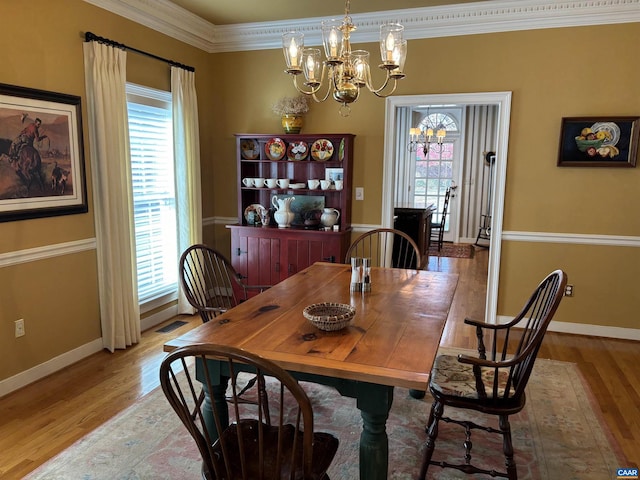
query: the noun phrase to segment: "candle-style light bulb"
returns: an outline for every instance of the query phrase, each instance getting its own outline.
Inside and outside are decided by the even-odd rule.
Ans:
[[[338,41],[338,37],[336,32],[333,28],[330,33],[329,39],[330,51],[330,56],[334,58],[338,56],[337,51]]]
[[[314,60],[312,56],[308,56],[306,60],[306,63],[308,75],[308,81],[314,81],[315,79],[315,64]]]
[[[290,43],[289,50],[289,56],[291,60],[291,67],[293,68],[297,68],[298,66],[298,47],[294,38],[292,38]]]
[[[395,45],[395,40],[393,35],[390,31],[386,38],[385,42],[385,46],[387,54],[386,59],[389,61],[393,62],[393,56]]]

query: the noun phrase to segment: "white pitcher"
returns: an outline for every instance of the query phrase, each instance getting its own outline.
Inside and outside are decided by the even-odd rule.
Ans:
[[[272,196],[272,204],[276,210],[274,214],[274,218],[279,228],[286,228],[290,226],[294,218],[295,214],[291,210],[290,206],[291,202],[296,198],[292,196],[291,197],[279,198],[276,196]]]
[[[336,224],[340,216],[340,212],[336,209],[332,208],[324,208],[320,219],[323,226],[327,227],[331,227]]]

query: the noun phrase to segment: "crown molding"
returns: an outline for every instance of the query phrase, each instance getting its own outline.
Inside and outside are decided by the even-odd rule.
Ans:
[[[377,42],[379,34],[379,25],[394,21],[404,25],[406,39],[418,39],[538,29],[640,22],[640,0],[497,0],[490,1],[350,15],[358,28],[356,35],[357,42]],[[305,45],[322,45],[320,23],[323,18],[311,18],[272,22],[263,22],[227,25],[214,25],[166,0],[83,0],[89,3],[112,12],[210,53],[271,49],[281,48],[281,34],[293,29],[305,32]]]

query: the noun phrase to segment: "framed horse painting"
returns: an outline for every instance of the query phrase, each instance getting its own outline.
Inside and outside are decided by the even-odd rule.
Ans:
[[[0,84],[0,222],[88,212],[87,201],[80,97],[4,84]]]

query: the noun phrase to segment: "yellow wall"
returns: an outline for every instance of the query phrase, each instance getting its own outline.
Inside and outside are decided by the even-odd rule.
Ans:
[[[410,41],[407,77],[399,86],[398,95],[500,91],[513,91],[504,229],[510,231],[617,235],[640,237],[640,169],[556,168],[560,121],[563,116],[639,115],[640,111],[640,64],[632,46],[640,44],[640,23],[519,32]],[[83,33],[88,31],[195,67],[199,104],[204,218],[236,216],[236,165],[233,132],[279,132],[282,127],[269,107],[279,96],[295,94],[289,78],[284,74],[281,50],[209,54],[79,0],[35,0],[26,8],[18,2],[0,3],[1,83],[82,96],[84,119],[87,115],[82,56]],[[0,381],[100,338],[95,251],[86,252],[0,268],[0,349],[4,359],[0,364]],[[565,268],[576,288],[574,298],[565,300],[557,315],[558,321],[635,328],[640,305],[633,291],[640,261],[639,248],[537,243],[503,242],[499,314],[513,316],[540,277],[556,267]],[[350,118],[340,117],[336,102],[313,105],[305,120],[304,132],[347,132],[356,134],[354,170],[355,186],[365,187],[365,202],[353,202],[353,224],[378,224],[380,220],[385,102],[366,93],[354,106]],[[84,134],[90,213],[0,224],[0,254],[95,237],[88,140],[86,124]],[[166,65],[129,52],[127,70],[131,82],[168,89],[170,75]],[[205,228],[205,240],[229,252],[229,233],[222,225]],[[13,321],[25,317],[27,336],[15,340]],[[362,45],[375,53],[376,44]]]
[[[82,46],[85,32],[90,31],[98,35],[195,67],[203,132],[202,149],[203,159],[210,158],[213,149],[210,137],[206,135],[214,113],[210,107],[214,101],[208,87],[211,55],[80,0],[36,0],[27,7],[19,2],[1,2],[0,9],[2,24],[0,32],[0,83],[80,96],[82,104],[86,175],[88,186],[89,213],[83,214],[0,223],[0,254],[82,240],[90,240],[95,237],[91,180],[91,172]],[[97,289],[97,272],[95,249],[82,252],[0,268],[0,350],[2,357],[0,364],[0,380],[8,378],[60,355],[99,339],[101,335]],[[127,58],[127,75],[129,81],[169,91],[170,74],[168,65],[130,52]],[[24,317],[26,330],[25,337],[14,338],[14,321]],[[204,191],[204,216],[212,216],[211,187]]]
[[[518,232],[606,235],[640,237],[640,168],[560,168],[556,166],[562,117],[640,115],[640,63],[630,47],[640,41],[640,23],[542,30],[410,41],[406,74],[397,91],[398,95],[513,91],[505,203],[504,230]],[[639,329],[637,317],[628,313],[640,310],[640,302],[631,293],[639,270],[640,248],[504,241],[500,273],[498,315],[514,316],[539,280],[554,268],[564,268],[575,287],[575,297],[565,299],[556,316],[556,321]],[[282,56],[280,50],[218,54],[221,69],[234,72],[233,92],[220,97],[220,107],[226,114],[214,132],[220,164],[224,163],[224,175],[234,175],[234,132],[279,132],[279,119],[270,113],[270,105],[278,96],[295,93],[289,79],[282,71]],[[380,224],[385,102],[366,94],[354,104],[350,118],[341,118],[336,102],[313,105],[305,120],[304,132],[348,132],[356,134],[354,168],[355,186],[364,186],[366,202],[353,202],[353,224]],[[235,216],[235,185],[231,183],[217,183],[215,213],[221,216]],[[594,57],[594,50],[604,50],[606,58]],[[363,46],[375,53],[375,43]]]

